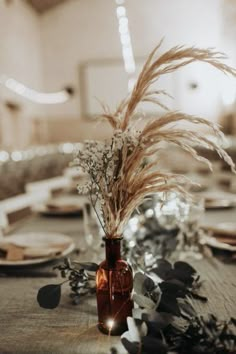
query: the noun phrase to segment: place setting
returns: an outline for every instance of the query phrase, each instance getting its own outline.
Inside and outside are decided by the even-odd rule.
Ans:
[[[33,211],[40,214],[44,216],[53,217],[81,217],[83,214],[84,205],[86,204],[88,209],[89,208],[89,204],[86,197],[82,197],[80,198],[77,196],[63,195],[65,196],[59,196],[50,200],[46,201],[44,204],[38,205],[33,208]]]
[[[227,222],[223,223],[217,223],[211,226],[204,226],[203,228],[206,232],[202,241],[211,248],[213,253],[217,257],[227,263],[234,262],[236,261],[236,223],[232,222]]]
[[[232,193],[223,193],[219,190],[217,191],[211,192],[204,194],[203,195],[205,202],[205,206],[206,210],[216,210],[227,209],[231,209],[236,207],[236,198],[234,194]]]
[[[58,259],[65,257],[73,251],[75,247],[73,240],[68,236],[62,234],[42,232],[29,232],[24,234],[13,234],[9,236],[0,239],[0,266],[22,266],[39,264]]]
[[[0,354],[236,354],[236,285],[235,281],[236,251],[236,49],[235,43],[236,23],[236,2],[228,0],[200,1],[70,0],[0,0],[1,31],[0,90]]]

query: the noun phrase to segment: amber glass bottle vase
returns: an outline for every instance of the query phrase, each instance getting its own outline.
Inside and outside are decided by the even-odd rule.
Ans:
[[[131,298],[133,286],[133,276],[131,267],[127,262],[121,259],[121,242],[122,238],[105,238],[106,259],[99,265],[96,276],[96,291],[97,299],[98,321],[98,327],[102,333],[113,335],[119,335],[124,332],[127,328],[126,318],[132,315],[133,302]]]

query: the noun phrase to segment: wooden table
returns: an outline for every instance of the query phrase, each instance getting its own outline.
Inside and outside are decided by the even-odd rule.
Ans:
[[[126,353],[118,337],[110,337],[100,334],[96,327],[97,318],[96,309],[96,302],[94,297],[82,299],[81,303],[77,306],[72,305],[68,296],[69,289],[65,286],[61,304],[56,310],[47,310],[39,307],[36,300],[37,291],[41,286],[51,283],[60,283],[60,278],[55,276],[54,278],[8,277],[0,278],[0,354],[106,354],[110,353],[110,347],[117,347],[119,354]],[[232,316],[236,317],[236,308],[235,304],[236,292],[235,265],[224,265],[215,260],[213,264],[206,260],[192,262],[206,281],[202,290],[209,298],[209,302],[205,305],[197,302],[196,306],[201,313],[213,312],[224,320]],[[49,218],[34,216],[20,222],[17,228],[17,232],[34,231],[47,231],[64,233],[73,237],[78,246],[84,247],[84,239],[82,223],[81,219],[73,218]],[[221,212],[207,212],[205,221],[233,221],[236,214],[234,209]],[[95,255],[82,252],[78,259],[91,261]],[[48,266],[44,269],[48,270]]]

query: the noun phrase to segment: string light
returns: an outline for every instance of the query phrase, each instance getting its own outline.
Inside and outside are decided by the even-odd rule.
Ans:
[[[120,40],[122,47],[122,53],[124,64],[125,71],[131,76],[128,81],[128,91],[130,92],[135,84],[135,80],[134,76],[133,76],[136,70],[136,66],[134,57],[129,28],[129,23],[125,6],[124,5],[125,1],[123,0],[115,0],[117,5],[116,11],[118,22],[119,28],[118,26],[120,36]]]
[[[14,161],[21,161],[23,157],[23,156],[22,152],[18,151],[15,151],[11,153],[11,159]]]
[[[0,78],[0,84],[4,85],[5,87],[19,95],[35,103],[44,104],[52,104],[63,103],[67,101],[70,97],[72,95],[66,90],[62,90],[58,92],[52,93],[43,93],[27,87],[23,84],[12,78],[8,78],[7,76],[3,75]]]
[[[0,161],[5,162],[9,160],[9,153],[6,151],[0,151]]]
[[[66,142],[68,143],[63,143],[59,145],[54,145],[40,146],[32,148],[25,150],[15,150],[10,153],[4,150],[0,150],[0,164],[10,161],[15,161],[13,162],[30,160],[36,157],[40,156],[40,157],[51,154],[63,153],[64,154],[71,154],[80,147],[81,149],[81,144],[79,143],[72,143]]]

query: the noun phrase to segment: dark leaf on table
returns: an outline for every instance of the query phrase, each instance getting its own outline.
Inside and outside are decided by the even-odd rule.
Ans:
[[[180,283],[172,281],[165,281],[159,284],[159,285],[162,292],[162,297],[166,295],[170,295],[171,297],[180,298],[184,298],[186,294],[187,291],[185,287]]]
[[[150,336],[146,336],[142,338],[142,353],[149,354],[149,353],[152,354],[156,353],[161,354],[166,354],[168,353],[168,349],[167,345],[162,342],[161,340],[154,338]]]
[[[151,270],[163,280],[165,280],[169,279],[171,271],[172,271],[172,265],[166,260],[162,259],[157,261],[157,267]]]
[[[190,265],[188,263],[181,261],[179,261],[174,264],[173,274],[172,272],[173,278],[176,278],[183,282],[187,285],[191,285],[194,279],[194,275],[196,274],[196,270]]]
[[[132,342],[130,341],[125,337],[121,337],[121,341],[123,345],[129,354],[139,354],[140,352],[140,343],[136,342]]]
[[[146,291],[149,292],[153,291],[155,287],[155,283],[154,282],[150,277],[146,277],[144,281],[144,284],[143,284]]]
[[[166,312],[174,315],[178,317],[182,315],[181,314],[177,300],[175,297],[171,296],[171,294],[165,294],[165,296],[162,295],[160,303],[157,310],[159,311],[157,312]]]
[[[59,305],[61,296],[61,284],[49,284],[51,285],[47,285],[39,289],[37,296],[37,300],[40,306],[40,307],[48,309],[53,309],[57,307]]]
[[[151,270],[153,272],[158,275],[161,279],[166,280],[176,279],[184,283],[185,285],[190,286],[192,285],[196,271],[192,266],[185,262],[179,261],[175,263],[173,268],[172,265],[166,260],[162,259],[158,261],[157,262],[157,267]]]
[[[146,322],[153,324],[158,331],[166,327],[170,324],[173,319],[173,317],[171,314],[162,312],[150,311],[148,312],[144,312],[142,315],[142,319]]]
[[[231,316],[231,321],[234,326],[236,326],[236,319],[232,317]]]

